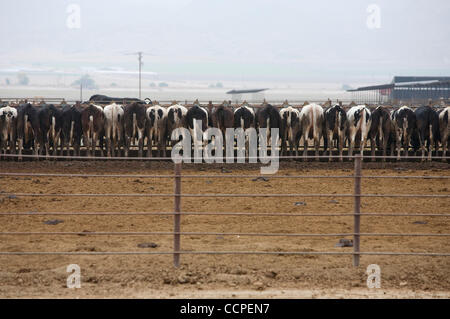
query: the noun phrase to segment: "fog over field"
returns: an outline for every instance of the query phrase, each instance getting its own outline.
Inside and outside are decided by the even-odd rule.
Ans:
[[[96,87],[93,91],[137,96],[137,76],[138,64],[136,52],[143,51],[143,95],[152,95],[160,99],[175,93],[178,99],[201,95],[208,99],[221,99],[229,89],[264,87],[285,92],[266,92],[267,97],[321,98],[345,96],[342,85],[356,86],[391,82],[393,75],[448,75],[450,71],[450,29],[448,25],[450,2],[446,0],[350,1],[341,2],[320,0],[312,2],[281,0],[238,1],[182,0],[161,1],[51,0],[33,1],[0,1],[0,96],[33,96],[42,95],[61,94],[75,98],[79,96],[75,81],[86,74],[95,81]],[[25,73],[29,80],[26,86],[18,80],[18,73]],[[168,87],[159,86],[163,81]]]

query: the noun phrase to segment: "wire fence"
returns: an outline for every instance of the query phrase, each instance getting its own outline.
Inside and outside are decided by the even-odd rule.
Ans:
[[[31,197],[157,197],[173,198],[173,211],[159,212],[123,212],[119,211],[107,212],[0,212],[0,216],[61,215],[87,216],[100,215],[134,215],[173,216],[173,231],[121,232],[86,232],[0,232],[0,236],[135,236],[173,236],[173,250],[148,252],[132,251],[86,252],[30,251],[26,252],[18,251],[0,251],[0,255],[173,255],[173,262],[175,267],[179,267],[181,255],[193,254],[218,255],[230,254],[241,255],[322,255],[353,256],[353,266],[359,266],[361,256],[365,255],[450,257],[450,252],[434,252],[430,251],[420,252],[393,251],[375,252],[361,250],[360,237],[434,237],[445,238],[450,237],[450,233],[443,233],[440,229],[432,233],[374,233],[361,232],[361,217],[414,217],[421,216],[443,218],[450,217],[449,212],[439,213],[420,213],[398,212],[394,213],[380,212],[361,212],[361,198],[421,198],[445,200],[450,198],[450,194],[370,194],[362,192],[361,179],[419,179],[448,180],[450,176],[424,176],[362,175],[363,155],[350,156],[354,161],[354,170],[352,175],[335,175],[331,176],[309,175],[256,175],[236,174],[224,175],[204,174],[182,174],[182,163],[174,163],[174,174],[149,175],[127,174],[76,174],[64,173],[0,172],[0,177],[21,177],[25,176],[38,177],[84,178],[157,178],[174,180],[174,193],[150,193],[146,194],[136,193],[81,193],[77,194],[57,193],[19,193],[3,192],[2,196]],[[238,217],[243,216],[251,217],[266,216],[285,218],[290,217],[353,217],[353,231],[344,233],[299,233],[279,232],[275,233],[263,232],[205,232],[201,231],[191,232],[182,231],[181,224],[182,216],[212,216],[217,215]],[[217,198],[225,197],[234,198],[244,197],[248,198],[314,197],[353,198],[353,213],[280,213],[270,212],[266,213],[240,212],[182,212],[182,198],[198,198],[196,197]],[[353,179],[354,188],[352,193],[331,194],[327,193],[250,193],[246,194],[232,193],[198,193],[194,194],[181,192],[181,179],[203,179],[205,178],[222,178],[245,179],[252,178],[287,179]],[[181,246],[181,236],[231,236],[254,237],[283,237],[287,238],[298,237],[314,238],[333,237],[353,237],[353,252],[318,251],[240,251],[236,250],[224,251],[199,251],[183,250]],[[147,160],[159,160],[168,158],[141,158]],[[305,157],[299,156],[287,158],[299,159]],[[104,158],[110,160],[115,158]]]

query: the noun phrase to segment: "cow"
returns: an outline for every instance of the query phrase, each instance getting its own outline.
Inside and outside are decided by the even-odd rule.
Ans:
[[[116,148],[120,157],[120,147],[123,142],[123,127],[124,111],[122,105],[117,104],[114,102],[106,106],[105,106],[103,110],[105,118],[104,125],[104,133],[106,141],[106,147],[107,157],[115,156]]]
[[[16,141],[17,119],[18,113],[15,107],[9,106],[0,107],[0,158],[2,153],[6,154],[9,145],[9,151],[12,155],[16,153]]]
[[[124,109],[124,123],[125,143],[124,147],[125,157],[128,157],[129,149],[130,151],[131,141],[137,138],[138,140],[138,156],[143,158],[143,151],[145,131],[146,121],[146,108],[145,104],[138,102],[133,102],[133,103],[126,105]]]
[[[241,128],[245,131],[247,129],[253,127],[254,129],[255,125],[255,113],[252,107],[250,107],[248,103],[244,101],[244,103],[236,109],[234,111],[234,120],[233,127],[236,128]]]
[[[89,100],[89,102],[94,103],[98,105],[107,105],[115,102],[116,103],[129,103],[138,102],[142,103],[144,102],[137,98],[126,98],[108,97],[110,96],[95,94],[97,95],[92,95]]]
[[[445,163],[446,159],[444,158],[446,157],[448,148],[450,143],[450,127],[449,129],[450,123],[449,119],[450,117],[450,107],[445,107],[447,108],[442,109],[439,114],[439,121],[440,133],[442,149],[442,159]]]
[[[187,128],[189,129],[195,145],[200,138],[204,138],[204,133],[207,129],[209,125],[210,121],[210,117],[207,109],[200,106],[200,105],[197,99],[191,108],[189,108],[186,114],[186,120]],[[201,128],[196,123],[197,121],[201,121]]]
[[[287,154],[287,142],[289,145],[289,155],[293,155],[295,149],[295,156],[298,156],[298,149],[301,131],[300,118],[300,111],[286,103],[279,113],[283,123],[282,128],[281,136],[282,142],[282,149],[284,149],[284,154],[288,155]]]
[[[395,136],[395,147],[397,151],[397,160],[400,160],[401,148],[403,146],[405,157],[409,156],[408,155],[409,148],[411,137],[415,131],[416,125],[416,116],[414,112],[409,106],[403,106],[398,109],[393,110],[390,115],[394,130]]]
[[[212,115],[211,114],[212,122],[212,126],[217,128],[221,130],[224,140],[225,142],[226,136],[226,129],[229,128],[233,128],[234,122],[234,114],[228,101],[223,101],[221,105],[219,107],[215,108],[211,111]]]
[[[432,148],[434,144],[436,150],[437,150],[436,145],[440,142],[439,119],[438,113],[429,105],[427,106],[421,106],[417,108],[414,112],[416,119],[416,123],[415,130],[416,134],[413,134],[411,142],[414,149],[416,152],[420,147],[421,151],[421,160],[424,161],[425,159],[425,151],[426,147],[425,144],[427,144],[428,160],[431,160],[432,152]]]
[[[166,150],[166,140],[167,134],[166,130],[167,126],[167,110],[163,107],[157,104],[147,108],[146,113],[146,124],[147,146],[147,156],[150,157],[152,156],[152,145],[154,141],[157,145],[158,151],[158,156],[162,157],[165,156]]]
[[[306,162],[306,158],[308,150],[308,139],[313,139],[314,143],[316,160],[319,161],[319,152],[320,142],[323,132],[324,117],[323,110],[322,106],[313,103],[307,105],[303,107],[300,113],[300,123],[302,130],[302,136],[304,140],[304,157]]]
[[[254,110],[245,100],[238,108],[234,110],[233,119],[233,128],[241,128],[245,134],[245,156],[248,156],[249,152],[249,135],[247,134],[249,129],[252,128],[254,129],[256,124],[256,119]]]
[[[171,106],[170,105],[167,109],[167,119],[166,138],[171,141],[171,137],[172,131],[178,128],[185,127],[186,127],[186,122],[187,108],[181,105],[174,101]],[[171,146],[173,147],[174,143],[172,141]]]
[[[105,118],[102,106],[90,103],[81,111],[81,116],[83,135],[83,143],[87,148],[87,153],[89,157],[94,156],[95,158],[95,150],[97,145],[97,141],[99,141],[102,134],[103,135]],[[99,144],[101,156],[105,156],[101,146]]]
[[[272,128],[277,128],[280,135],[283,130],[282,124],[283,125],[281,117],[278,108],[272,105],[267,103],[264,101],[263,105],[258,110],[256,114],[255,121],[255,126],[259,127],[261,133],[261,129],[265,129],[267,138],[267,145],[271,144],[273,143],[269,143],[269,139],[271,139],[271,132]],[[277,137],[280,138],[280,136]]]
[[[347,128],[347,115],[341,104],[336,104],[331,106],[324,111],[324,139],[327,143],[324,143],[325,152],[328,147],[329,161],[333,160],[332,159],[332,153],[333,141],[337,140],[337,146],[339,153],[339,161],[342,162],[343,160],[343,151],[345,140],[345,136]]]
[[[40,132],[41,136],[40,139],[42,142],[41,146],[39,150],[39,154],[42,155],[44,146],[45,148],[45,153],[47,157],[50,155],[50,143],[53,148],[53,155],[56,156],[59,143],[62,126],[62,111],[53,104],[43,104],[38,113],[40,128]]]
[[[70,157],[70,152],[69,147],[72,146],[74,156],[80,156],[80,150],[81,140],[83,132],[82,123],[82,116],[81,105],[77,104],[73,105],[69,105],[65,104],[62,109],[62,119],[61,142],[61,155],[63,155],[64,148],[66,148],[66,155]]]
[[[30,103],[24,103],[19,105],[17,119],[17,130],[18,152],[18,160],[21,161],[22,159],[22,152],[25,147],[32,147],[35,156],[37,156],[40,145],[42,142],[40,138],[41,135],[39,122],[38,109]]]
[[[371,126],[369,132],[369,137],[371,144],[371,153],[372,161],[375,161],[375,145],[379,149],[381,148],[383,153],[382,154],[383,156],[382,161],[385,162],[385,157],[387,153],[387,148],[391,143],[391,154],[393,157],[394,151],[394,140],[393,136],[394,130],[389,111],[383,106],[378,106],[371,114]]]
[[[347,131],[348,132],[347,136],[349,140],[349,150],[348,154],[350,157],[353,156],[353,151],[357,137],[360,137],[360,154],[363,155],[364,150],[368,136],[371,125],[371,113],[369,109],[364,105],[358,105],[350,108],[347,112],[347,124],[348,122]]]

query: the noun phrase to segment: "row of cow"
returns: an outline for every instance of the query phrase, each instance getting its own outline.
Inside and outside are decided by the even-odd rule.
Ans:
[[[318,104],[307,104],[300,108],[291,106],[286,101],[280,109],[270,104],[265,103],[256,110],[245,102],[234,109],[227,100],[218,106],[203,107],[197,101],[189,108],[175,102],[167,108],[156,103],[135,101],[122,105],[113,101],[104,106],[90,102],[81,104],[56,106],[52,104],[33,105],[28,103],[0,107],[1,153],[16,153],[16,148],[20,160],[23,148],[32,148],[35,155],[49,154],[58,155],[69,155],[72,147],[73,155],[80,156],[80,145],[86,146],[88,156],[94,155],[98,146],[103,157],[105,151],[107,156],[123,155],[128,156],[131,145],[137,140],[139,158],[144,155],[144,142],[146,141],[147,156],[151,156],[154,144],[160,156],[165,156],[171,133],[175,128],[184,127],[192,131],[199,129],[203,132],[209,127],[219,128],[225,137],[226,128],[241,128],[245,131],[251,128],[266,129],[269,137],[272,128],[279,128],[282,154],[298,155],[299,145],[303,138],[305,156],[307,152],[309,139],[313,141],[316,156],[318,157],[322,139],[324,152],[331,157],[332,149],[337,149],[340,161],[343,161],[343,148],[348,144],[348,155],[353,155],[354,149],[359,146],[361,153],[370,140],[372,159],[375,154],[375,149],[382,150],[385,157],[388,149],[400,159],[402,148],[406,157],[411,145],[415,151],[420,150],[424,160],[426,151],[430,159],[433,148],[436,152],[442,146],[442,155],[446,157],[449,141],[449,106],[438,111],[430,106],[422,106],[414,110],[407,106],[391,109],[381,106],[371,108],[365,105],[354,105],[346,109],[340,103],[323,107]],[[195,120],[201,121],[201,127],[196,128]]]

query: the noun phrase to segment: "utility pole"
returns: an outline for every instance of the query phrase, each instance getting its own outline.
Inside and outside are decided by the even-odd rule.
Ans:
[[[130,53],[125,53],[125,55],[138,55],[139,69],[139,99],[141,99],[141,93],[142,75],[142,66],[144,65],[143,60],[143,56],[144,52],[146,54],[152,55],[151,53],[140,51],[136,52]]]

